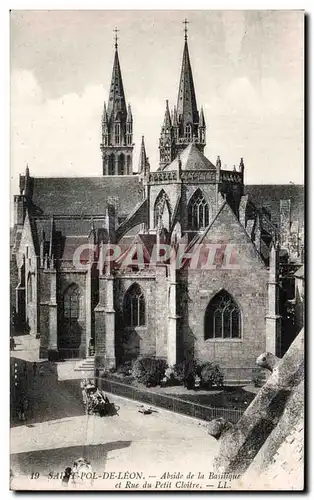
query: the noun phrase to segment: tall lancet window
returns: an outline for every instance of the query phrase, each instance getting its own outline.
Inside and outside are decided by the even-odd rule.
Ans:
[[[118,174],[120,175],[124,175],[125,171],[124,173],[125,161],[125,157],[123,153],[122,152],[119,156],[118,163]]]
[[[115,143],[116,145],[120,144],[120,124],[118,123],[116,123],[114,128],[115,132]]]
[[[209,207],[202,192],[199,188],[193,195],[190,200],[188,207],[188,228],[192,230],[197,230],[202,229],[208,226],[209,222]]]
[[[185,127],[185,134],[186,140],[187,138],[190,142],[192,139],[192,128],[191,124],[187,124]]]
[[[114,154],[110,154],[108,158],[108,174],[111,175],[115,175],[115,156]]]
[[[130,327],[144,326],[146,324],[145,307],[145,300],[144,295],[139,285],[135,283],[130,287],[126,293],[124,301],[124,322],[125,326]]]
[[[224,290],[222,291],[216,294],[207,307],[205,315],[204,328],[204,335],[205,339],[241,339],[241,313],[236,303],[230,294]]]

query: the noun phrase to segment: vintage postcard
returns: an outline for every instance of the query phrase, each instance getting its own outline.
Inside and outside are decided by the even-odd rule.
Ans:
[[[12,10],[10,16],[11,95],[10,364],[10,489],[15,490],[215,491],[238,490],[303,490],[304,486],[304,163],[304,11],[253,11],[108,11]]]

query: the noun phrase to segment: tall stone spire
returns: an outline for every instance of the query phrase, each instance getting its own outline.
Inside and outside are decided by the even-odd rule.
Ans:
[[[102,141],[100,148],[102,153],[103,175],[132,175],[133,140],[133,120],[130,103],[127,108],[118,51],[118,44],[117,29],[115,29],[115,47],[113,67],[107,107],[104,105],[102,120]]]
[[[160,168],[163,168],[171,162],[173,158],[172,156],[173,152],[173,130],[168,100],[166,100],[166,106],[163,125],[161,131],[160,139],[159,143],[160,157]]]
[[[178,93],[177,108],[178,120],[179,118],[181,132],[184,132],[184,127],[190,124],[193,126],[197,125],[199,121],[199,117],[197,107],[193,77],[190,60],[188,46],[187,37],[185,40],[183,54],[179,87]]]
[[[126,118],[127,113],[127,109],[122,78],[118,52],[118,46],[116,42],[116,44],[111,81],[109,95],[107,111],[109,121],[116,118],[118,113],[120,113],[122,118]]]
[[[171,118],[169,110],[169,103],[167,99],[166,102],[166,108],[165,113],[163,126],[165,130],[170,129],[171,125],[172,125],[171,120]]]
[[[139,167],[138,172],[141,173],[145,173],[146,168],[147,164],[147,160],[146,151],[145,147],[144,136],[142,136],[141,147],[140,152],[139,163]]]
[[[191,143],[195,144],[203,154],[206,143],[206,127],[204,114],[202,109],[200,116],[198,111],[192,71],[189,53],[187,27],[188,21],[184,20],[184,45],[178,93],[177,106],[174,111],[171,123],[170,113],[166,111],[164,123],[162,127],[159,146],[160,152],[160,169],[162,169],[168,164]],[[165,134],[165,123],[168,116],[167,121],[170,125],[168,135]]]

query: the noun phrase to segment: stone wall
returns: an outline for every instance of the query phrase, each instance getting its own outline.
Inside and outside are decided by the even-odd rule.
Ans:
[[[240,484],[232,487],[242,489],[251,486],[252,489],[276,489],[280,485],[281,489],[302,489],[304,469],[303,456],[304,433],[304,335],[303,329],[296,338],[282,359],[276,361],[276,366],[272,368],[272,372],[266,383],[260,390],[243,415],[235,425],[220,438],[220,449],[215,461],[215,467],[220,472],[236,472],[241,474]],[[286,483],[287,470],[296,473],[294,486]]]
[[[188,317],[184,322],[184,336],[194,339],[194,349],[195,357],[201,361],[216,361],[224,368],[253,368],[257,356],[266,348],[266,325],[265,318],[267,311],[267,291],[268,271],[260,259],[255,249],[229,207],[225,205],[210,229],[204,238],[203,244],[219,244],[224,242],[232,245],[234,252],[234,261],[223,260],[221,265],[215,264],[213,269],[188,269],[186,282],[188,292],[187,311]],[[241,339],[208,339],[204,340],[204,323],[206,309],[211,299],[222,289],[226,290],[236,302],[241,312],[242,326],[242,332]]]
[[[197,270],[189,273],[189,295],[188,312],[189,318],[188,322],[189,330],[185,333],[195,338],[195,357],[200,361],[215,361],[223,368],[248,368],[248,378],[250,369],[254,367],[256,356],[265,349],[265,318],[267,307],[267,274],[262,271],[229,271],[215,270],[206,272]],[[204,339],[205,313],[210,300],[222,289],[230,293],[241,311],[242,329],[241,339]]]
[[[166,357],[166,340],[167,316],[166,312],[167,304],[167,292],[166,271],[165,267],[159,267],[154,272],[144,271],[138,274],[134,273],[125,274],[117,279],[115,307],[116,313],[116,333],[117,337],[123,337],[124,352],[132,357],[140,355],[155,355],[159,357]],[[123,325],[123,307],[125,292],[136,282],[141,288],[144,294],[145,300],[145,306],[146,322],[145,326],[134,327],[130,328]]]

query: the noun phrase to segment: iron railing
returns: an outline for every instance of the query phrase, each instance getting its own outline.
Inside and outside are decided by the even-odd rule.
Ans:
[[[102,378],[99,383],[99,388],[107,392],[130,399],[163,408],[171,411],[207,421],[220,417],[232,423],[236,423],[244,412],[244,410],[223,408],[209,407],[169,395],[157,393],[148,389],[142,389],[119,382],[111,380],[107,378]]]

